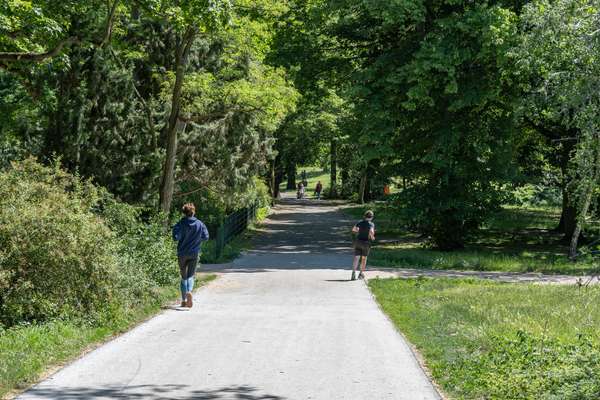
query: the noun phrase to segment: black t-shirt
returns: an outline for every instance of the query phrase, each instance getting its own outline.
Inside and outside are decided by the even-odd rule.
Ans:
[[[363,220],[356,224],[356,227],[360,228],[357,236],[357,239],[363,241],[369,241],[369,233],[371,229],[375,230],[375,226],[371,221],[365,220]]]

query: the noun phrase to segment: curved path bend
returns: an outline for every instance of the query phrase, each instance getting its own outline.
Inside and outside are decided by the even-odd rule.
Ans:
[[[380,310],[363,281],[348,282],[351,257],[348,232],[351,222],[346,220],[335,203],[284,199],[266,222],[251,251],[229,265],[207,267],[221,273],[220,278],[197,292],[193,310],[169,310],[81,358],[23,394],[19,399],[169,399],[192,400],[225,399],[268,400],[301,399],[337,400],[342,399],[365,400],[431,400],[440,398],[414,356],[410,347]]]

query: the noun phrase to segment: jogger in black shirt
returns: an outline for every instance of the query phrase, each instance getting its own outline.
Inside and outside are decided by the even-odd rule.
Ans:
[[[372,221],[374,215],[372,211],[366,211],[362,220],[353,227],[352,232],[356,236],[354,242],[354,255],[353,268],[351,277],[351,281],[356,279],[356,270],[358,267],[360,261],[361,270],[358,277],[360,279],[364,279],[364,274],[367,260],[370,250],[370,242],[375,240],[375,226]]]

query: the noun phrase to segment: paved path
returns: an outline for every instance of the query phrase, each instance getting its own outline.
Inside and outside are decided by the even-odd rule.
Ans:
[[[189,400],[218,399],[285,399],[426,400],[439,398],[407,344],[379,309],[363,281],[349,282],[348,223],[333,205],[306,201],[305,205],[287,199],[270,218],[262,234],[257,238],[254,249],[231,265],[219,268],[223,276],[196,294],[195,307],[188,311],[169,310],[82,358],[22,395],[19,399],[174,399]]]

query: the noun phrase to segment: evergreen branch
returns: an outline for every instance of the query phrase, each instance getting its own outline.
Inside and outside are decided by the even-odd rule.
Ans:
[[[198,192],[204,189],[208,189],[213,191],[215,191],[206,186],[202,186],[200,187],[190,191],[186,192],[175,193],[173,196],[174,197],[184,197]]]
[[[134,82],[132,85],[134,92],[136,96],[142,104],[146,112],[149,126],[151,132],[155,132],[155,128],[153,114],[152,110],[137,88]],[[109,51],[113,56],[116,61],[122,69],[126,69],[121,60],[117,56],[112,47],[109,47]]]
[[[34,53],[12,52],[0,52],[0,60],[9,62],[16,61],[23,61],[40,62],[48,58],[52,58],[60,53],[64,47],[74,43],[79,43],[79,39],[74,36],[61,40],[52,50],[44,53]]]

